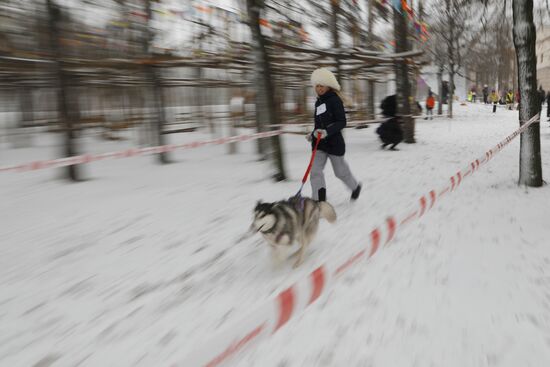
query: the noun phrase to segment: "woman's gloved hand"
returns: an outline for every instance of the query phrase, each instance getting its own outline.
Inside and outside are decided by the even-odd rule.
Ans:
[[[322,129],[316,129],[313,134],[315,137],[316,139],[318,135],[321,134],[321,139],[322,139],[326,138],[328,134],[326,130]]]

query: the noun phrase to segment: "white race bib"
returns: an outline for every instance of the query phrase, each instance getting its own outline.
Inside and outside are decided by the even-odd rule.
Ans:
[[[319,115],[325,112],[326,112],[326,104],[322,103],[324,104],[319,105],[316,110],[316,115]]]

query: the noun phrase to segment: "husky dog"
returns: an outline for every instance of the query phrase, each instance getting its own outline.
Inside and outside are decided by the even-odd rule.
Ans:
[[[295,268],[302,263],[304,254],[308,246],[314,238],[318,228],[320,218],[323,218],[332,223],[336,221],[336,213],[333,207],[325,201],[319,202],[309,198],[299,198],[293,197],[289,199],[272,203],[266,203],[258,202],[254,210],[254,218],[250,230],[254,232],[260,232],[272,248],[274,258],[279,264],[282,260],[282,256],[291,245],[295,242],[299,243],[298,257],[294,265]]]

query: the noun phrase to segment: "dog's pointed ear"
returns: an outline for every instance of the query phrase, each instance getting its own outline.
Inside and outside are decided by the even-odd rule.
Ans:
[[[257,208],[262,204],[261,200],[258,200],[256,203],[255,209],[259,209]]]

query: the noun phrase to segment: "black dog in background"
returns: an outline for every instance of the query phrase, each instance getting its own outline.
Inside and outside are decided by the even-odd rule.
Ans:
[[[401,124],[402,122],[400,118],[396,116],[397,104],[396,95],[392,95],[385,98],[382,102],[380,107],[384,116],[389,118],[379,126],[376,131],[383,143],[381,147],[382,149],[391,144],[390,150],[398,150],[395,148],[403,139],[403,132],[401,128]]]

